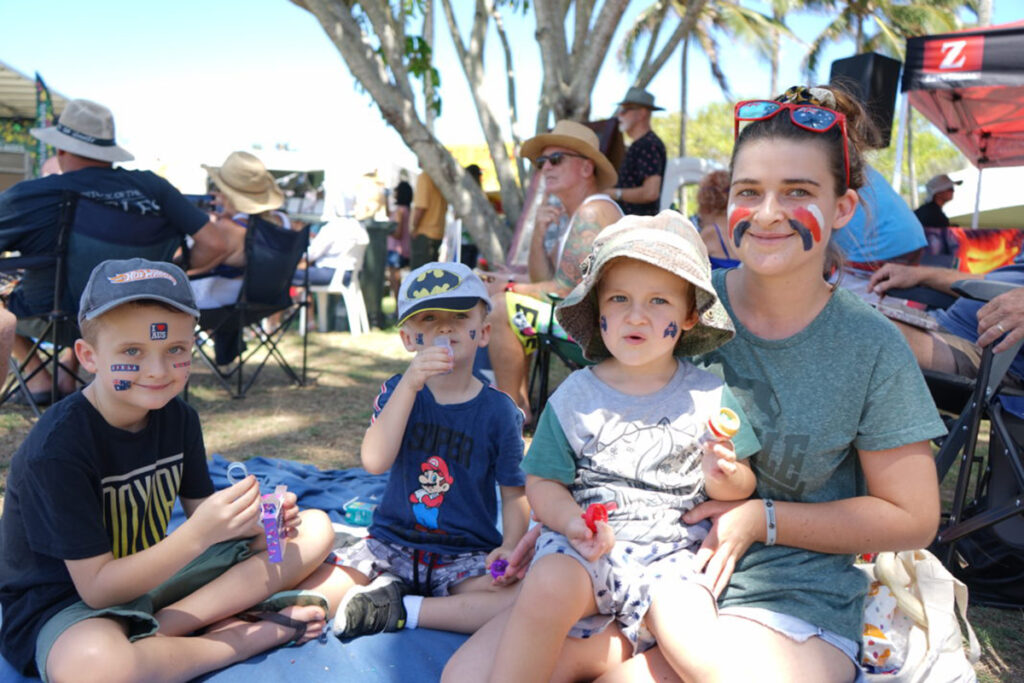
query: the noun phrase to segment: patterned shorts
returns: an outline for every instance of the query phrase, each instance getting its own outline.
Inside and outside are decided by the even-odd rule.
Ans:
[[[584,617],[571,628],[569,635],[576,638],[587,638],[602,631],[614,620],[618,622],[620,629],[633,645],[635,654],[652,647],[655,641],[643,622],[651,603],[651,589],[654,584],[664,580],[703,583],[702,575],[697,573],[694,566],[695,553],[700,544],[695,542],[653,543],[638,544],[626,541],[617,541],[611,551],[592,563],[582,557],[562,534],[545,530],[537,541],[534,563],[547,554],[565,554],[579,561],[590,575],[599,614]]]
[[[486,573],[485,561],[488,553],[478,552],[455,554],[440,554],[399,545],[369,537],[346,547],[336,549],[325,561],[340,566],[355,569],[371,579],[385,573],[396,576],[409,585],[414,594],[435,597],[449,595],[450,587],[466,579]]]

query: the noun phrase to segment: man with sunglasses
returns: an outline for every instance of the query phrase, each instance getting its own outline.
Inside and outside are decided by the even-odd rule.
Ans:
[[[529,356],[538,346],[537,332],[546,333],[553,318],[549,294],[566,296],[582,278],[580,264],[591,251],[593,240],[602,229],[622,217],[621,208],[601,189],[614,187],[617,177],[615,168],[600,149],[600,143],[594,131],[579,122],[561,120],[551,132],[538,135],[524,142],[519,153],[531,161],[545,183],[545,192],[558,198],[562,208],[546,214],[546,220],[538,210],[534,231],[544,231],[563,209],[568,218],[568,227],[561,236],[555,250],[555,273],[547,279],[529,282],[491,280],[489,292],[493,308],[488,320],[491,324],[491,336],[488,351],[497,387],[512,397],[523,411],[528,425],[532,419],[527,388]],[[550,333],[566,338],[565,332],[556,326]]]
[[[654,95],[640,88],[632,86],[619,104],[617,115],[620,130],[632,141],[619,170],[619,181],[611,193],[626,214],[647,215],[656,215],[659,210],[660,199],[667,158],[665,145],[651,128],[651,115],[653,111],[660,111],[664,109],[654,105]]]

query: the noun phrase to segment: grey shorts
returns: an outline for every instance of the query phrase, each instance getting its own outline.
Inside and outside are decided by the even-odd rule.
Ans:
[[[345,547],[335,549],[326,561],[335,565],[354,569],[373,579],[382,574],[387,573],[396,576],[408,585],[414,594],[434,597],[450,595],[450,587],[466,579],[485,574],[487,553],[475,552],[456,554],[444,554],[420,550],[370,537]]]
[[[643,623],[651,602],[651,587],[660,581],[695,582],[703,586],[702,576],[695,571],[694,558],[700,542],[654,543],[634,543],[626,541],[617,541],[609,553],[591,562],[582,557],[563,534],[547,530],[537,540],[534,564],[545,555],[562,554],[572,557],[581,564],[590,576],[598,613],[581,619],[570,629],[569,636],[576,638],[587,638],[604,630],[614,620],[633,646],[635,654],[654,646],[654,639]]]
[[[80,600],[65,608],[46,621],[37,637],[35,662],[43,681],[47,680],[45,666],[50,650],[60,635],[73,625],[86,619],[99,617],[114,619],[127,625],[129,642],[154,635],[158,631],[159,624],[153,615],[162,608],[174,603],[212,581],[232,566],[252,556],[249,546],[252,539],[225,541],[212,546],[167,581],[149,593],[129,603],[95,610]]]
[[[859,645],[853,641],[828,630],[822,629],[802,619],[789,615],[761,608],[741,607],[731,607],[720,610],[720,615],[744,618],[762,625],[798,643],[803,643],[813,637],[817,637],[838,649],[853,662],[857,673],[854,683],[865,683],[866,679],[859,660]]]

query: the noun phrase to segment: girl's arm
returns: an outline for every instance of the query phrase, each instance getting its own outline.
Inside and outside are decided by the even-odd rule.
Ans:
[[[938,480],[929,441],[921,441],[896,448],[879,451],[859,451],[859,457],[868,488],[868,495],[823,503],[776,502],[777,543],[823,553],[849,554],[884,551],[896,551],[924,547],[933,539],[938,526],[940,506]],[[698,553],[698,565],[707,564],[707,575],[714,577],[716,593],[726,585],[736,563],[753,542],[766,540],[766,524],[763,501],[755,499],[737,503],[709,501],[686,513],[683,520],[691,524],[707,518],[713,520],[713,527]]]

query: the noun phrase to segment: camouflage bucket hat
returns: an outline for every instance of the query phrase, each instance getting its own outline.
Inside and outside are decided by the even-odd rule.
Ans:
[[[655,216],[626,216],[602,231],[595,239],[592,252],[582,264],[583,279],[556,309],[557,320],[582,348],[585,357],[595,362],[610,356],[598,328],[599,313],[596,287],[606,266],[615,258],[625,257],[648,263],[681,277],[694,286],[696,306],[699,316],[697,324],[690,330],[681,335],[675,349],[676,356],[693,356],[708,352],[722,345],[734,336],[735,330],[711,283],[710,266],[705,246],[697,231],[687,219],[677,212],[666,210]]]

